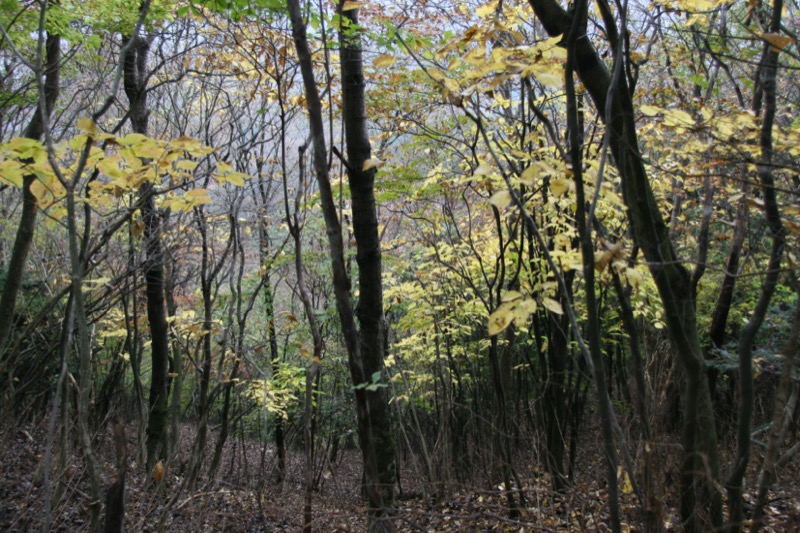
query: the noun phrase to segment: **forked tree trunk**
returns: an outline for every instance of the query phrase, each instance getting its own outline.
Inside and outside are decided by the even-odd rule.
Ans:
[[[313,147],[313,160],[330,249],[336,305],[348,354],[348,361],[355,394],[360,442],[363,456],[368,504],[368,528],[372,531],[394,531],[391,517],[393,513],[395,474],[395,448],[391,425],[391,415],[383,387],[376,383],[375,390],[368,391],[366,385],[381,377],[383,366],[383,324],[380,252],[374,196],[374,169],[364,170],[364,162],[369,159],[369,143],[365,127],[364,84],[358,35],[340,36],[344,41],[341,53],[345,130],[348,146],[348,166],[359,270],[360,303],[358,313],[362,331],[356,325],[351,294],[351,285],[345,262],[342,232],[329,178],[321,103],[314,76],[305,25],[298,0],[287,0],[293,33],[304,83]],[[355,23],[356,9],[343,13]]]

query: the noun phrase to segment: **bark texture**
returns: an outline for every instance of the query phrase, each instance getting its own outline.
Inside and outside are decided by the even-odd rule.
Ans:
[[[166,450],[166,434],[169,414],[168,395],[169,337],[166,315],[165,294],[164,259],[161,240],[161,219],[154,202],[155,186],[151,183],[145,183],[139,190],[142,203],[141,211],[144,224],[144,234],[146,261],[144,266],[148,321],[150,326],[152,371],[149,395],[149,414],[147,424],[147,468],[149,471]],[[126,38],[126,44],[132,39],[131,46],[123,61],[124,89],[129,101],[129,116],[133,132],[148,135],[147,82],[146,67],[149,50],[149,42],[139,34]]]
[[[706,366],[697,332],[695,302],[691,287],[689,271],[680,263],[669,237],[669,231],[656,202],[638,146],[630,87],[624,74],[614,79],[587,37],[583,34],[575,44],[575,69],[608,129],[609,145],[621,179],[623,194],[634,239],[646,258],[660,294],[674,351],[685,373],[683,436],[684,456],[681,477],[681,513],[686,531],[705,531],[722,525],[721,495],[715,487],[715,481],[719,479],[719,456],[714,419],[706,375]],[[573,17],[554,0],[528,0],[547,33],[554,36],[568,33]],[[618,33],[612,23],[606,23],[608,34],[613,36]]]

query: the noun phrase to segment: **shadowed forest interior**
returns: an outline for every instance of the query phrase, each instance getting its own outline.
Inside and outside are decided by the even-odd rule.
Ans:
[[[729,531],[796,531],[800,526],[798,411],[800,200],[800,7],[796,0],[573,0],[386,0],[381,2],[273,0],[3,0],[0,11],[0,529],[11,531]]]

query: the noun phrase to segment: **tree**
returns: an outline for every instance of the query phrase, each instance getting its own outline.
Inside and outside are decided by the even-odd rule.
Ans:
[[[38,208],[35,196],[30,189],[36,179],[36,175],[26,174],[23,178],[23,199],[22,210],[0,300],[0,361],[4,365],[8,364],[6,350],[9,335],[15,319],[14,310],[18,294],[23,278],[26,261],[32,244]],[[59,34],[47,31],[45,39],[40,39],[38,50],[43,53],[37,54],[36,63],[33,67],[37,90],[39,94],[37,106],[31,119],[23,134],[27,139],[42,140],[60,91],[61,49],[61,40]],[[42,8],[41,17],[43,22],[47,12]]]
[[[686,376],[686,386],[682,393],[684,411],[683,440],[685,458],[681,476],[681,514],[688,531],[700,531],[709,526],[720,527],[722,523],[721,497],[711,481],[719,478],[719,453],[713,412],[706,374],[706,366],[697,329],[695,297],[691,290],[689,274],[679,260],[669,238],[669,233],[653,194],[638,146],[631,91],[626,74],[625,62],[629,60],[619,49],[619,31],[611,13],[608,9],[603,20],[616,63],[613,75],[605,66],[588,38],[581,38],[576,44],[575,70],[593,101],[599,116],[606,122],[611,153],[621,178],[621,185],[634,238],[646,257],[660,294],[666,321],[675,352]],[[530,0],[531,7],[549,34],[554,36],[565,34],[570,28],[571,16],[553,0]],[[710,480],[705,474],[707,468],[711,472]],[[623,29],[625,21],[623,11],[622,19]]]
[[[327,152],[319,94],[314,77],[306,31],[299,4],[296,0],[290,0],[288,4],[292,30],[304,84],[311,128],[313,161],[329,242],[337,309],[347,347],[349,365],[356,401],[360,444],[363,455],[370,531],[394,530],[391,520],[396,473],[394,443],[391,431],[391,415],[380,383],[383,363],[383,314],[368,316],[363,313],[380,311],[382,307],[382,293],[380,281],[380,252],[372,188],[373,170],[365,164],[368,160],[369,142],[365,143],[361,65],[358,43],[356,10],[349,10],[343,18],[351,20],[345,31],[354,32],[343,54],[351,59],[342,72],[344,83],[352,92],[343,93],[343,100],[350,107],[353,121],[349,127],[345,124],[348,141],[348,173],[351,177],[351,189],[360,273],[359,285],[365,311],[359,309],[362,331],[356,326],[350,290],[351,284],[345,266],[341,226],[331,188],[327,162]]]

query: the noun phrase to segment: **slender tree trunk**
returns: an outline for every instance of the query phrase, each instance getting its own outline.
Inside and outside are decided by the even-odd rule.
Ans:
[[[776,395],[772,423],[770,427],[764,461],[757,480],[757,497],[753,512],[751,526],[751,532],[756,533],[762,526],[764,509],[769,491],[777,478],[777,469],[780,451],[784,441],[786,428],[791,422],[792,411],[789,399],[792,388],[798,386],[792,382],[798,355],[800,348],[800,301],[798,301],[790,335],[783,351],[784,362]]]
[[[779,279],[781,262],[785,243],[785,231],[778,206],[772,169],[773,157],[773,129],[776,112],[776,88],[778,65],[778,50],[765,41],[761,61],[759,65],[757,85],[763,96],[763,106],[759,103],[754,104],[755,112],[762,111],[760,138],[761,156],[758,167],[767,224],[772,238],[772,243],[769,260],[760,295],[752,314],[739,336],[738,358],[739,362],[739,384],[740,396],[737,426],[737,453],[727,480],[727,487],[729,506],[729,531],[739,531],[743,518],[743,503],[742,498],[743,482],[750,456],[751,440],[751,421],[755,394],[753,381],[752,354],[755,337],[765,318]],[[770,31],[777,33],[781,31],[783,0],[774,0]],[[785,365],[786,370],[791,370],[792,355],[788,355]]]
[[[316,408],[314,404],[314,394],[315,384],[320,371],[320,363],[323,356],[323,341],[320,328],[316,318],[314,306],[311,294],[306,283],[303,258],[300,212],[302,197],[306,188],[303,158],[306,146],[300,148],[300,173],[292,211],[289,206],[287,177],[285,175],[283,186],[287,225],[294,241],[295,249],[295,272],[297,280],[297,287],[313,339],[313,351],[310,365],[306,374],[304,405],[304,424],[303,428],[305,460],[305,491],[303,533],[312,533],[312,510],[314,451],[314,433],[316,413]]]
[[[0,363],[6,366],[6,347],[9,334],[15,320],[15,305],[24,274],[25,266],[32,243],[38,209],[36,199],[31,191],[31,186],[38,178],[32,174],[28,174],[23,177],[23,201],[21,215],[13,247],[9,261],[6,279],[0,299]],[[24,132],[24,137],[36,140],[41,140],[53,108],[58,97],[61,55],[61,40],[59,35],[47,33],[45,46],[46,56],[44,64],[44,94],[40,95],[40,101],[30,122]]]
[[[122,406],[117,406],[118,411],[116,419],[112,425],[112,429],[116,455],[116,469],[112,483],[108,488],[106,493],[104,533],[124,533],[124,498],[126,481],[128,452],[123,418],[119,410]]]
[[[586,198],[583,179],[583,133],[582,114],[578,108],[574,78],[576,58],[577,42],[580,35],[585,35],[588,5],[586,0],[577,0],[567,40],[566,89],[570,156],[570,161],[576,188],[576,220],[581,248],[587,316],[588,322],[587,333],[593,371],[594,382],[597,393],[603,440],[603,447],[606,471],[611,530],[616,533],[621,531],[619,499],[617,480],[617,465],[618,461],[612,426],[612,409],[606,380],[600,333],[599,307],[595,290],[595,271],[594,244],[592,238],[592,214],[588,207],[592,203]]]
[[[169,336],[165,302],[164,259],[161,240],[161,219],[155,205],[155,186],[149,182],[141,186],[139,193],[143,200],[141,212],[144,223],[144,234],[146,261],[144,265],[148,321],[150,326],[152,371],[149,395],[149,411],[147,423],[147,469],[150,470],[159,459],[165,459],[167,430],[169,414],[168,393],[169,349]],[[147,78],[146,73],[149,45],[147,39],[139,35],[125,37],[125,43],[133,41],[123,60],[124,89],[129,101],[129,115],[133,132],[148,135],[149,112],[147,108]]]

